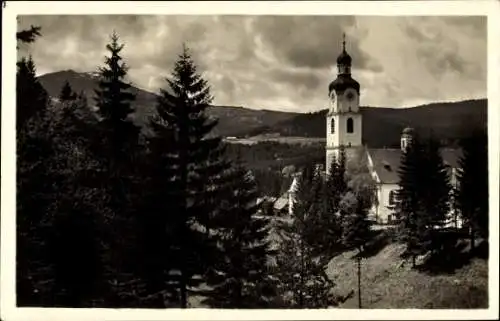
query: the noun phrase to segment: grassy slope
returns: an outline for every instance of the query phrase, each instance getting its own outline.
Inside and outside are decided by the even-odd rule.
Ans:
[[[401,245],[392,243],[388,245],[376,255],[363,260],[362,271],[362,300],[363,308],[445,308],[449,309],[472,308],[488,308],[488,267],[487,260],[481,259],[474,259],[468,264],[457,270],[452,274],[432,275],[409,268],[409,264],[404,264],[400,256],[404,249]],[[357,308],[358,300],[357,294],[356,261],[352,258],[355,253],[351,251],[342,254],[332,259],[328,267],[327,272],[330,277],[336,280],[337,286],[336,291],[344,295],[353,290],[355,294],[340,307],[343,308]]]
[[[395,243],[390,243],[381,248],[377,254],[363,260],[362,267],[362,300],[363,308],[380,309],[409,309],[413,308],[446,309],[457,309],[488,308],[488,261],[484,259],[474,258],[467,264],[457,269],[451,274],[431,274],[411,268],[401,257],[405,246]],[[327,273],[336,283],[335,292],[340,295],[345,296],[353,290],[355,294],[338,308],[351,309],[358,309],[356,265],[354,257],[356,251],[347,251],[333,258],[327,268]],[[189,301],[192,308],[209,308],[201,304],[202,297],[193,295]],[[279,238],[273,232],[270,238],[276,246]]]

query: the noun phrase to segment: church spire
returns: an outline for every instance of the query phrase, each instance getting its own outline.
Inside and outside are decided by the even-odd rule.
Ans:
[[[350,73],[350,69],[352,61],[352,59],[346,50],[346,35],[344,32],[342,35],[342,51],[340,55],[339,55],[337,59],[337,63],[339,71],[339,74],[349,75]]]

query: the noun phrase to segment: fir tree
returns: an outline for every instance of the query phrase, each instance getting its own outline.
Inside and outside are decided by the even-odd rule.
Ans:
[[[95,90],[95,99],[99,114],[102,118],[102,127],[107,133],[106,137],[109,145],[113,146],[112,152],[114,152],[116,157],[125,157],[127,153],[127,145],[133,144],[137,142],[138,129],[128,117],[134,112],[131,104],[135,99],[135,95],[130,92],[130,84],[124,81],[128,71],[128,67],[124,62],[120,54],[125,45],[119,43],[119,37],[115,32],[111,36],[111,42],[105,46],[111,55],[105,58],[105,66],[99,68],[99,74],[98,89]]]
[[[324,252],[332,254],[336,251],[340,250],[342,246],[342,219],[340,209],[340,203],[347,190],[346,162],[345,151],[346,150],[342,149],[338,160],[335,156],[332,160],[330,175],[326,179],[323,185],[323,207],[321,220],[324,230],[316,236],[322,239],[322,245],[318,246],[318,248],[322,248]]]
[[[212,289],[208,294],[208,299],[204,302],[215,308],[263,308],[268,307],[273,298],[273,293],[267,265],[268,255],[271,255],[269,240],[269,224],[268,219],[258,215],[261,207],[257,203],[258,196],[255,183],[246,169],[238,161],[230,172],[227,178],[231,185],[229,198],[224,202],[224,208],[218,218],[220,222],[219,227],[216,232],[221,250],[220,258],[216,263],[209,276],[207,283]]]
[[[205,112],[212,100],[209,86],[198,72],[187,47],[185,46],[176,63],[171,77],[166,79],[171,91],[162,89],[158,104],[159,119],[153,123],[156,136],[163,137],[169,141],[168,147],[165,145],[158,147],[167,150],[162,152],[155,148],[158,144],[150,145],[155,149],[153,153],[162,153],[163,164],[166,170],[174,173],[169,182],[169,187],[162,190],[165,199],[170,201],[169,207],[172,225],[175,236],[171,245],[175,266],[170,268],[180,272],[177,285],[180,295],[180,304],[183,309],[187,307],[188,289],[198,283],[196,276],[204,275],[212,260],[217,257],[217,251],[211,230],[216,228],[214,218],[218,211],[221,197],[226,197],[227,190],[223,189],[225,173],[229,163],[223,158],[224,150],[219,137],[207,137],[218,121],[209,119]]]
[[[17,127],[18,129],[24,125],[26,121],[38,113],[43,113],[47,107],[48,101],[48,94],[41,85],[36,77],[36,70],[34,62],[31,56],[27,60],[24,56],[17,64],[17,85],[16,89],[17,93],[16,102],[16,109]]]
[[[62,101],[72,101],[76,99],[77,97],[76,93],[74,93],[68,81],[65,81],[60,93],[59,98]]]
[[[114,226],[104,232],[104,242],[109,250],[106,260],[107,272],[111,286],[108,301],[111,306],[123,305],[128,300],[132,300],[129,293],[133,292],[132,285],[137,280],[131,280],[135,262],[130,254],[134,244],[133,216],[137,214],[135,205],[137,201],[140,178],[136,170],[139,151],[139,129],[131,120],[129,116],[133,111],[131,104],[136,97],[129,91],[131,85],[125,82],[128,69],[120,54],[125,45],[119,43],[119,36],[114,32],[111,37],[111,41],[106,47],[111,56],[105,58],[105,65],[99,68],[99,76],[98,87],[95,91],[95,101],[101,119],[96,131],[100,136],[93,140],[92,150],[96,158],[102,165],[104,170],[99,173],[98,187],[102,190],[106,196],[110,213],[106,219],[107,226]]]
[[[427,242],[429,238],[427,234],[428,217],[425,211],[422,200],[422,189],[425,185],[422,171],[422,166],[425,162],[424,155],[424,148],[420,141],[419,136],[413,137],[412,142],[402,154],[399,172],[399,188],[397,194],[397,198],[396,211],[398,216],[399,226],[399,238],[407,247],[407,253],[411,255],[414,267],[416,263],[416,256],[422,252],[422,250],[428,246]]]
[[[428,241],[430,247],[429,250],[439,250],[440,244],[439,238],[440,228],[445,226],[450,207],[450,195],[451,187],[447,168],[445,166],[440,151],[440,144],[432,135],[427,142],[425,149],[424,160],[420,165],[421,168],[420,173],[426,173],[421,176],[423,180],[423,185],[421,189],[422,196],[421,196],[424,209],[422,213],[426,217],[421,220],[426,220],[425,232],[430,238]]]
[[[27,44],[35,42],[37,37],[41,36],[41,27],[39,26],[35,26],[31,25],[29,29],[22,30],[16,33],[16,37],[17,41],[19,41],[23,43],[27,43]]]
[[[314,180],[313,168],[306,168],[302,173],[299,183],[293,213],[293,222],[289,225],[284,225],[282,239],[276,266],[276,275],[279,281],[278,293],[282,298],[281,306],[285,308],[324,308],[337,305],[337,299],[331,294],[334,284],[326,274],[325,269],[330,256],[317,255],[310,241],[311,232],[317,229],[313,226],[319,222],[314,219],[314,211],[320,210],[311,185]]]
[[[48,104],[48,96],[36,78],[35,65],[30,55],[28,59],[24,57],[17,63],[16,92],[17,129],[16,133],[17,153],[17,162],[16,181],[17,185],[16,246],[17,251],[16,260],[16,293],[18,306],[34,306],[46,303],[50,295],[50,277],[52,272],[46,257],[46,240],[51,222],[50,217],[47,213],[51,203],[50,194],[52,187],[52,178],[48,172],[49,164],[48,160],[53,156],[53,149],[47,136],[47,116],[45,112]],[[21,34],[21,40],[25,40]]]
[[[468,229],[472,249],[475,245],[475,240],[477,236],[488,238],[488,217],[489,213],[488,204],[488,152],[487,137],[485,133],[476,130],[461,140],[462,156],[459,162],[457,199],[458,207],[465,225]]]

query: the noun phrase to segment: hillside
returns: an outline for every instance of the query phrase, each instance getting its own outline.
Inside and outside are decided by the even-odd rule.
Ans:
[[[362,302],[363,308],[383,309],[419,308],[464,309],[488,307],[488,261],[483,258],[474,257],[453,271],[438,273],[431,273],[425,270],[413,269],[400,257],[404,250],[404,246],[396,243],[390,243],[380,250],[376,255],[363,259],[361,285],[362,283]],[[341,295],[354,294],[339,308],[358,308],[356,268],[355,251],[348,251],[333,258],[328,265],[327,273],[336,283],[335,292]]]
[[[414,127],[425,135],[433,131],[435,135],[452,143],[466,131],[474,127],[486,128],[487,122],[487,99],[445,103],[436,103],[409,108],[360,107],[363,118],[363,134],[364,142],[372,147],[398,147],[401,130],[407,126]],[[326,126],[325,121],[326,109],[318,112],[298,115],[290,119],[281,122],[270,127],[261,127],[246,134],[250,136],[266,134],[279,134],[283,136],[316,137],[326,137]]]
[[[209,114],[214,117],[219,119],[219,123],[215,130],[214,134],[218,134],[224,136],[232,136],[242,131],[247,132],[262,127],[271,127],[275,124],[289,119],[298,114],[295,113],[282,112],[263,110],[257,110],[240,107],[224,106],[211,106],[209,109]],[[67,80],[75,92],[84,92],[88,99],[89,103],[93,102],[94,89],[97,87],[97,81],[93,73],[79,73],[72,70],[67,70],[58,72],[46,74],[39,77],[41,84],[48,92],[50,96],[57,97],[65,81]],[[133,105],[135,109],[134,119],[137,124],[142,126],[146,124],[149,117],[155,113],[155,105],[157,96],[153,93],[131,86],[131,92],[136,95],[136,100]]]

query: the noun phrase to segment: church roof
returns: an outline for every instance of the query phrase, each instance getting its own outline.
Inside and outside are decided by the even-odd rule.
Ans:
[[[401,159],[401,149],[368,149],[369,155],[373,163],[373,169],[376,173],[382,184],[397,184],[399,181],[399,177],[398,173]],[[449,166],[451,172],[451,168],[458,168],[459,164],[459,159],[461,156],[461,150],[459,149],[443,148],[441,152],[445,165]]]
[[[352,59],[350,55],[346,52],[345,48],[344,48],[341,54],[338,56],[337,60],[337,64],[342,65],[348,65],[350,66],[352,62]],[[344,45],[345,47],[345,44]]]
[[[351,77],[351,75],[343,74],[339,74],[336,79],[331,82],[329,86],[329,91],[335,90],[336,92],[340,92],[344,91],[349,88],[352,88],[356,90],[359,95],[360,89],[360,85],[356,80]]]
[[[406,127],[402,132],[402,134],[412,134],[414,133],[414,129],[411,127]]]

